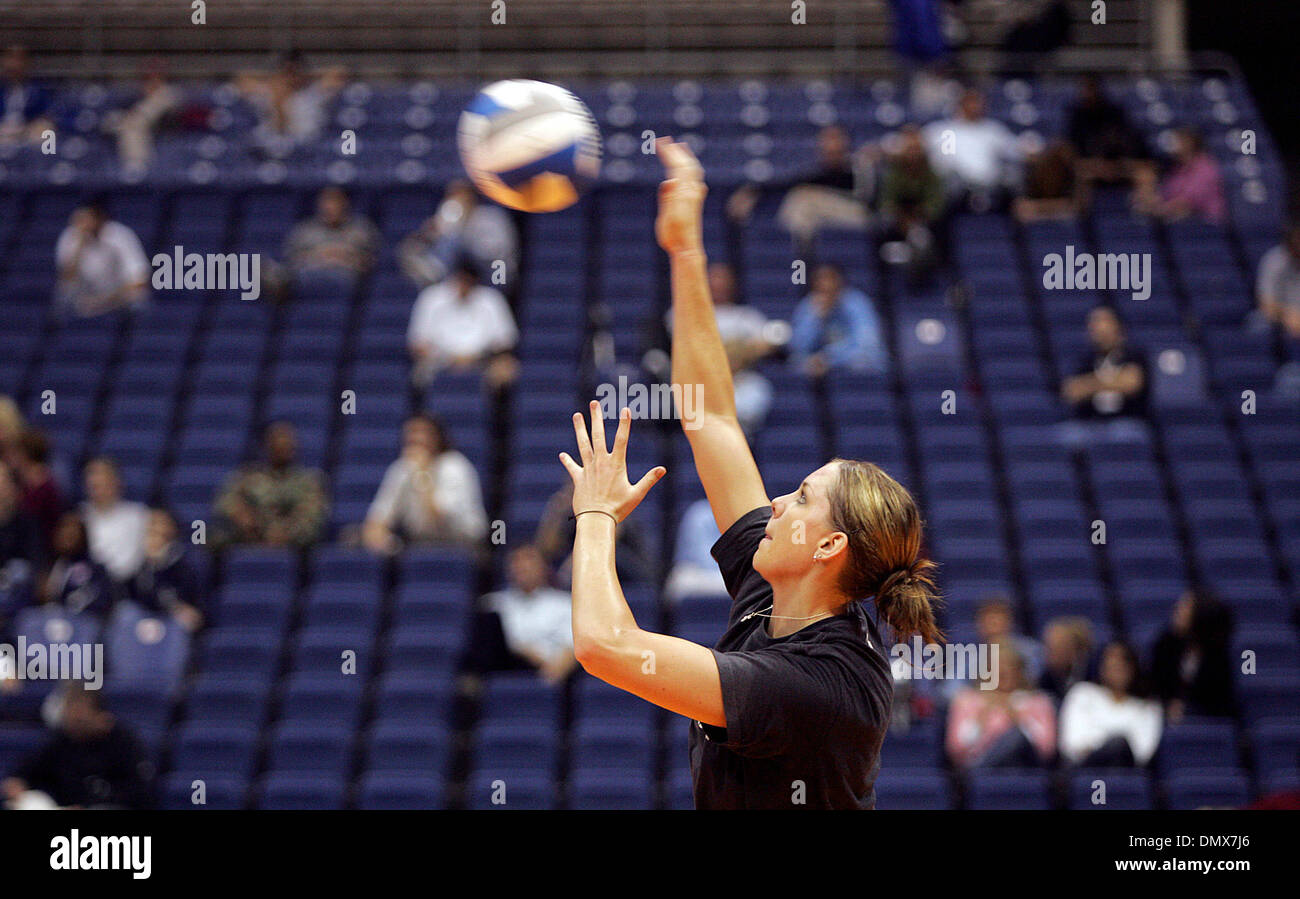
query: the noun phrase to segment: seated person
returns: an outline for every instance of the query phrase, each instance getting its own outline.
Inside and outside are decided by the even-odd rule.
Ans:
[[[162,509],[151,509],[149,514],[144,543],[144,562],[128,584],[128,596],[148,612],[170,616],[188,632],[192,633],[200,629],[204,620],[201,610],[201,595],[198,577],[185,552],[185,544],[179,540],[177,524],[170,513]]]
[[[1099,768],[1111,767],[1144,766],[1152,759],[1159,744],[1163,725],[1160,703],[1143,698],[1138,687],[1139,668],[1136,652],[1126,644],[1117,641],[1108,644],[1102,653],[1099,671],[1099,683],[1081,681],[1070,688],[1062,703],[1060,713],[1060,751],[1065,761],[1072,765]]]
[[[1124,330],[1114,310],[1107,306],[1097,306],[1090,312],[1087,326],[1092,349],[1079,365],[1076,374],[1062,382],[1061,397],[1070,408],[1073,420],[1062,424],[1059,436],[1069,446],[1082,446],[1090,440],[1141,441],[1147,439],[1146,424],[1148,380],[1145,353],[1127,343]]]
[[[26,47],[15,44],[7,47],[0,59],[0,144],[35,143],[41,142],[46,131],[53,128],[54,94],[47,86],[29,77],[30,58]]]
[[[308,72],[300,52],[292,51],[283,56],[273,72],[244,71],[237,74],[233,85],[252,105],[260,121],[252,135],[258,144],[269,147],[280,141],[303,143],[316,139],[327,125],[330,104],[347,83],[347,70],[341,67],[331,67],[316,73]]]
[[[835,265],[823,263],[814,270],[811,293],[795,307],[790,344],[791,362],[809,377],[819,378],[832,371],[843,370],[881,374],[888,369],[887,354],[877,313],[869,298],[859,289],[846,287],[842,271]]]
[[[339,187],[330,186],[322,189],[317,196],[315,215],[294,226],[286,239],[284,252],[291,279],[296,283],[309,279],[323,279],[339,285],[342,290],[351,290],[358,280],[374,266],[379,243],[379,232],[366,217],[354,213],[347,193]]]
[[[137,308],[148,300],[151,267],[140,239],[128,226],[110,219],[103,204],[97,201],[74,211],[67,226],[58,239],[55,251],[58,278],[56,297],[61,309],[78,316],[89,317],[127,308]]]
[[[542,553],[548,564],[557,569],[557,583],[567,587],[571,578],[571,552],[577,527],[572,512],[573,490],[572,481],[566,478],[547,503],[537,527],[535,544]],[[615,530],[616,552],[615,563],[620,580],[645,582],[655,576],[657,564],[651,557],[643,529],[637,522],[629,518],[618,523]]]
[[[732,371],[738,417],[745,432],[752,438],[761,429],[772,402],[773,389],[768,379],[754,368],[757,363],[778,351],[783,344],[780,339],[783,323],[770,321],[758,308],[737,301],[735,270],[726,262],[711,262],[708,269],[710,293],[714,303],[715,318]],[[655,335],[663,350],[657,354],[647,353],[643,366],[667,381],[671,350],[672,314],[670,309],[663,317],[663,330]]]
[[[482,368],[485,380],[490,387],[499,388],[511,383],[517,374],[518,364],[511,352],[517,343],[519,335],[510,307],[501,292],[492,287],[481,284],[477,265],[463,256],[456,262],[453,273],[443,281],[425,288],[416,300],[407,329],[407,344],[412,360],[412,381],[418,386],[427,386],[442,370],[465,371]]]
[[[1076,169],[1079,180],[1085,185],[1095,182],[1109,184],[1132,180],[1137,169],[1149,160],[1150,154],[1142,135],[1129,119],[1123,107],[1109,98],[1105,93],[1100,80],[1096,75],[1088,75],[1081,81],[1077,99],[1069,109],[1066,136],[1077,157]]]
[[[914,283],[923,280],[947,255],[947,206],[944,180],[930,163],[921,130],[916,125],[908,125],[899,130],[897,150],[887,157],[879,195],[882,252],[887,261],[906,265]]]
[[[114,461],[107,457],[97,457],[88,462],[84,470],[86,500],[79,509],[88,533],[91,557],[103,566],[118,584],[128,581],[138,571],[144,560],[144,539],[149,510],[143,504],[124,499],[120,473]]]
[[[1176,132],[1174,150],[1164,177],[1158,177],[1155,166],[1147,165],[1138,170],[1133,201],[1135,211],[1171,222],[1194,218],[1210,224],[1223,224],[1227,219],[1227,202],[1219,164],[1206,148],[1201,134],[1193,128],[1183,127]]]
[[[50,462],[51,450],[48,438],[44,432],[36,429],[24,429],[18,436],[10,452],[9,460],[17,479],[20,492],[19,509],[36,521],[42,558],[49,559],[52,554],[54,532],[68,505]]]
[[[296,463],[297,443],[296,431],[291,423],[281,421],[270,424],[264,431],[263,440],[264,462],[244,466],[229,477],[215,502],[219,520],[214,542],[219,546],[232,543],[305,548],[322,539],[328,505],[320,472]]]
[[[1051,695],[1056,702],[1060,702],[1073,685],[1088,678],[1093,646],[1092,626],[1088,619],[1078,616],[1062,616],[1049,621],[1043,632],[1043,666],[1038,682],[1039,687]]]
[[[549,568],[541,552],[533,545],[527,544],[512,551],[509,556],[509,587],[481,597],[475,636],[471,643],[469,669],[478,672],[524,668],[533,668],[546,683],[557,684],[568,678],[575,668],[571,622],[572,610],[570,595],[551,586]]]
[[[686,594],[716,593],[725,597],[727,593],[721,573],[711,554],[711,547],[721,537],[707,499],[695,500],[687,509],[678,528],[672,568],[664,588],[665,597],[671,601],[679,600]]]
[[[138,739],[125,724],[103,708],[101,693],[74,682],[67,685],[62,693],[57,725],[44,744],[21,762],[0,782],[0,792],[9,805],[22,804],[30,791],[44,793],[58,807],[114,809],[145,809],[153,806],[153,765]]]
[[[1077,217],[1083,206],[1083,185],[1076,176],[1076,163],[1073,151],[1064,141],[1053,141],[1040,151],[1031,155],[1027,161],[1023,193],[1014,200],[1013,210],[1018,220],[1025,223],[1048,220],[1065,220]]]
[[[428,414],[417,414],[404,422],[401,454],[388,467],[367,515],[362,531],[362,541],[373,552],[387,554],[397,553],[405,542],[447,542],[468,545],[480,543],[487,536],[488,524],[477,472],[471,462],[451,445],[442,423]]]
[[[1005,209],[1020,183],[1022,155],[1016,136],[1001,122],[986,116],[984,95],[976,89],[967,89],[960,98],[956,116],[930,123],[923,129],[931,163],[946,180],[950,206],[980,213]]]
[[[1283,341],[1288,361],[1279,372],[1277,386],[1289,393],[1300,395],[1300,223],[1293,223],[1287,229],[1282,243],[1270,249],[1261,259],[1257,271],[1255,292],[1259,319],[1270,327],[1276,327]]]
[[[954,764],[963,769],[998,767],[1035,767],[1048,764],[1054,756],[1056,747],[1056,713],[1050,698],[1044,693],[1026,686],[1022,658],[1011,644],[993,644],[997,649],[997,672],[995,682],[966,687],[957,693],[950,704],[946,738],[947,752]]]
[[[1233,662],[1230,652],[1233,624],[1230,608],[1203,589],[1193,589],[1184,594],[1175,604],[1170,623],[1157,639],[1153,652],[1152,679],[1156,694],[1164,704],[1168,720],[1175,723],[1188,715],[1227,717],[1233,715],[1236,707],[1233,678]]]
[[[479,271],[495,274],[500,262],[502,279],[491,283],[504,285],[513,284],[518,264],[518,234],[513,219],[503,208],[483,201],[468,181],[454,180],[448,184],[435,214],[425,221],[418,230],[401,241],[398,248],[398,259],[404,273],[422,288],[438,283],[448,276],[459,258],[468,257]]]
[[[817,159],[812,169],[791,179],[769,183],[765,189],[786,192],[776,218],[792,234],[798,255],[805,256],[811,253],[813,241],[820,230],[827,227],[865,230],[869,222],[869,203],[873,189],[872,152],[868,147],[852,154],[850,135],[841,125],[826,125],[817,134]],[[728,200],[727,213],[734,221],[743,222],[748,219],[759,197],[759,187],[748,183],[736,191]]]
[[[1042,648],[1037,641],[1019,631],[1011,602],[1003,596],[994,596],[980,601],[975,611],[975,626],[978,643],[1008,645],[1014,647],[1022,661],[1025,684],[1037,683],[1042,664]],[[949,694],[978,682],[977,672],[970,672],[968,678],[962,679],[950,674],[947,679]]]
[[[116,597],[113,581],[104,567],[90,557],[86,529],[82,520],[75,512],[67,512],[59,521],[55,529],[53,541],[53,561],[40,586],[38,598],[42,603],[55,608],[70,616],[86,613],[103,617],[109,612]]]
[[[5,623],[16,610],[30,604],[33,597],[34,577],[45,566],[37,522],[19,507],[20,493],[13,471],[0,461],[0,633],[4,632]]]

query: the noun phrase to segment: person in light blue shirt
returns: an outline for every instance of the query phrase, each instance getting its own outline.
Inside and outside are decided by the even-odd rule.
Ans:
[[[889,366],[879,318],[871,301],[863,291],[846,286],[843,274],[837,266],[824,262],[814,270],[811,293],[797,305],[793,318],[790,348],[792,362],[809,376],[820,377],[833,370],[884,373]]]

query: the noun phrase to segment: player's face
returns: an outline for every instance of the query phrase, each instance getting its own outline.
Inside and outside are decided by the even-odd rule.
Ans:
[[[834,532],[831,522],[829,491],[837,475],[836,465],[829,463],[807,476],[793,491],[772,500],[772,516],[767,526],[765,535],[754,555],[755,570],[766,579],[798,577],[814,566],[813,554],[822,538]]]

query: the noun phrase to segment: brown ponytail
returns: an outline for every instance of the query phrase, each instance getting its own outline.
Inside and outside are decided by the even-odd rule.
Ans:
[[[922,522],[918,508],[908,491],[875,464],[835,458],[840,473],[830,496],[832,525],[849,536],[849,557],[842,573],[841,588],[854,599],[873,595],[879,614],[892,628],[896,639],[903,640],[918,634],[927,644],[944,640],[933,615],[939,601],[933,576],[937,566],[921,554]]]

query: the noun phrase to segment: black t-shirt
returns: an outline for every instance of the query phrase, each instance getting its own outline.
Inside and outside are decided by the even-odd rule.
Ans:
[[[875,803],[874,782],[879,769],[879,751],[889,722],[892,698],[892,675],[878,631],[858,602],[845,613],[818,620],[785,637],[773,638],[768,633],[769,619],[752,613],[769,611],[773,589],[753,568],[752,560],[772,511],[762,506],[736,521],[711,549],[733,601],[727,629],[713,649],[720,674],[727,728],[720,728],[693,721],[690,725],[690,758],[697,809],[872,809]]]
[[[1080,360],[1076,373],[1081,375],[1099,373],[1107,369],[1117,369],[1135,363],[1143,372],[1143,386],[1137,393],[1125,397],[1117,391],[1103,391],[1075,406],[1075,417],[1106,419],[1124,416],[1145,416],[1147,409],[1148,381],[1148,368],[1145,355],[1141,350],[1124,343],[1107,352],[1094,350]]]

